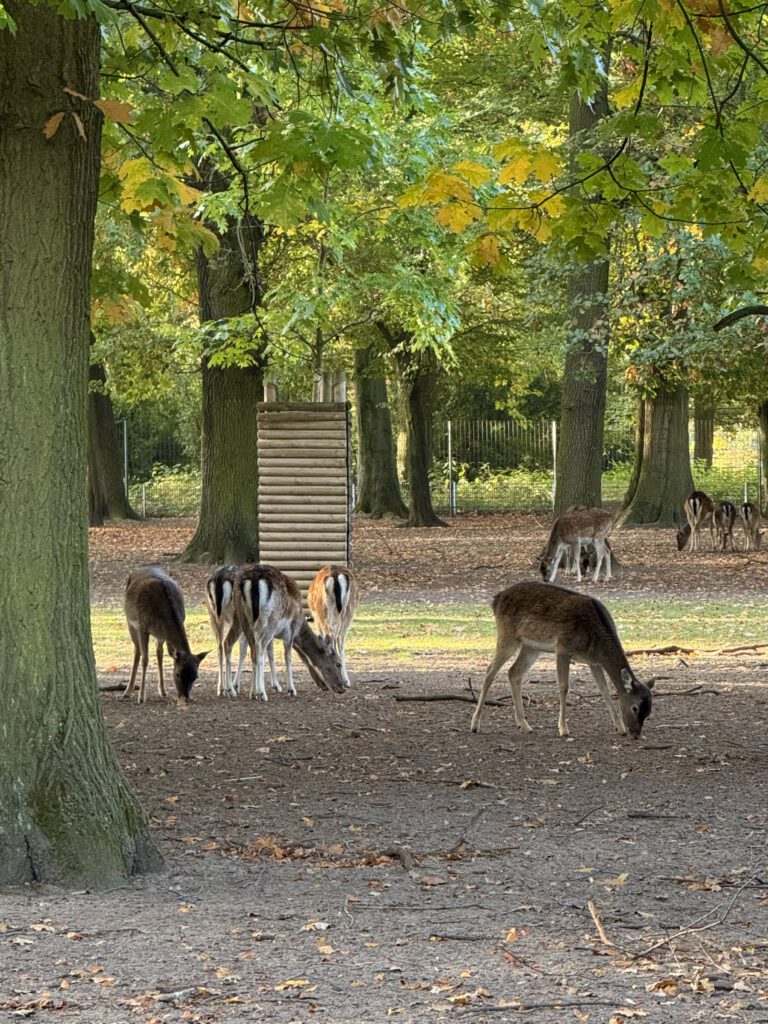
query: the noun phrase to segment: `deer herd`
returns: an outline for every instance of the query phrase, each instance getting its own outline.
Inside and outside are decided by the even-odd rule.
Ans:
[[[532,731],[524,716],[522,681],[542,652],[554,654],[560,696],[559,735],[569,736],[566,707],[571,662],[587,664],[618,732],[637,738],[652,707],[651,685],[640,682],[630,667],[610,612],[596,598],[553,584],[560,564],[581,582],[583,572],[593,571],[592,580],[610,579],[617,566],[609,540],[614,521],[610,511],[573,505],[554,522],[538,565],[545,582],[522,581],[497,594],[492,603],[496,626],[496,652],[485,676],[471,722],[471,732],[477,732],[486,696],[499,670],[515,655],[509,674],[516,724],[523,731]],[[224,566],[207,578],[204,595],[218,656],[217,696],[238,696],[246,652],[250,651],[252,674],[249,696],[266,703],[265,660],[269,665],[271,684],[275,692],[282,692],[275,665],[274,640],[284,642],[285,686],[292,697],[297,695],[291,667],[294,649],[319,688],[341,693],[351,685],[345,658],[345,641],[358,602],[358,585],[350,568],[327,565],[316,574],[307,591],[307,605],[319,632],[313,630],[305,616],[298,584],[284,573],[269,565]],[[150,635],[156,639],[159,694],[164,697],[163,650],[166,645],[173,661],[174,680],[179,703],[187,704],[201,662],[209,652],[192,653],[186,634],[184,601],[179,585],[159,567],[151,566],[132,571],[125,590],[125,612],[135,651],[131,675],[123,696],[132,694],[141,662],[138,701],[145,702]],[[733,532],[737,519],[742,523],[745,551],[760,548],[760,514],[754,505],[745,501],[738,510],[730,501],[716,502],[697,489],[685,501],[686,526],[677,532],[678,549],[700,550],[702,528],[709,527],[713,550],[735,550]],[[608,679],[618,694],[618,712],[611,698]],[[237,667],[233,674],[232,655],[236,643],[239,647]]]

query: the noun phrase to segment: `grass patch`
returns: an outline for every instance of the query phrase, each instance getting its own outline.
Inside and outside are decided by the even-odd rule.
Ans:
[[[491,609],[485,604],[419,603],[409,604],[363,604],[359,609],[348,639],[348,658],[351,672],[401,668],[440,669],[462,666],[481,672],[491,658],[495,642],[495,626]],[[703,603],[676,599],[667,601],[617,597],[607,599],[626,649],[678,644],[693,648],[702,655],[720,648],[760,642],[768,635],[768,606],[756,601]],[[92,627],[97,668],[101,675],[131,670],[132,649],[122,609],[97,606],[92,609]],[[210,627],[203,604],[188,608],[187,625],[192,650],[199,651],[212,647]],[[216,669],[215,657],[203,664],[210,671]]]

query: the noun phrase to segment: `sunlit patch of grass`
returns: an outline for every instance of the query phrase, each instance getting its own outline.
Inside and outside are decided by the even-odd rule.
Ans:
[[[488,604],[416,603],[361,604],[347,640],[348,658],[351,672],[409,667],[442,669],[468,666],[482,671],[494,651],[495,626],[492,612]],[[660,647],[677,644],[703,654],[725,647],[768,642],[768,607],[758,600],[698,602],[679,600],[653,600],[616,597],[605,600],[615,618],[622,641],[627,649]],[[122,608],[96,607],[92,611],[92,627],[96,662],[100,673],[129,672],[133,653]],[[212,639],[205,606],[198,605],[188,608],[187,629],[193,651],[211,649]],[[215,669],[215,656],[207,664]]]

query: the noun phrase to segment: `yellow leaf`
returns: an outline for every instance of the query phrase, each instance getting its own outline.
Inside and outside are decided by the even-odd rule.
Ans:
[[[476,258],[476,262],[480,264],[493,266],[500,260],[500,249],[498,241],[494,235],[485,235],[479,241],[475,247],[474,252]],[[460,788],[464,788],[463,782]]]
[[[620,886],[626,884],[628,877],[628,873],[624,872],[615,878],[611,878],[603,880],[602,884],[605,886]]]
[[[400,208],[407,208],[413,206],[422,205],[424,193],[424,185],[420,183],[405,190],[398,198],[397,203]]]
[[[305,987],[311,984],[310,980],[305,978],[299,979],[290,979],[276,985],[275,988],[276,991],[283,991],[287,989]]]
[[[757,203],[765,202],[768,198],[768,177],[764,175],[757,179],[748,194],[748,198]]]
[[[635,104],[639,96],[642,82],[642,78],[636,78],[633,82],[616,92],[613,97],[614,103],[617,109],[625,109]]]
[[[456,175],[452,175],[442,171],[434,171],[429,174],[423,198],[424,202],[434,202],[451,198],[468,203],[473,203],[474,199],[464,180]]]
[[[531,170],[531,158],[526,154],[522,154],[504,165],[501,170],[499,176],[499,185],[506,185],[513,181],[522,184],[527,178]]]
[[[72,116],[77,128],[78,132],[83,140],[86,140],[87,138],[84,126],[82,120],[76,112],[72,112]]]
[[[316,943],[316,947],[320,953],[326,956],[329,956],[335,952],[334,948],[326,942],[321,941]]]
[[[197,203],[200,199],[202,195],[201,191],[186,184],[178,179],[174,178],[173,181],[176,191],[183,203],[190,205]]]
[[[470,185],[477,186],[483,185],[490,179],[491,175],[487,167],[479,163],[465,160],[459,162],[453,166],[452,170],[461,175]]]
[[[542,152],[534,155],[531,159],[531,171],[538,180],[544,183],[549,181],[560,173],[561,169],[561,164],[558,158],[554,154],[546,152]]]
[[[496,144],[492,148],[492,153],[495,159],[499,161],[509,160],[510,159],[526,153],[526,149],[525,145],[519,138],[508,139]]]
[[[89,98],[81,93],[66,85],[63,89],[65,93],[83,101],[88,101]]]
[[[56,133],[65,115],[65,112],[58,112],[51,117],[44,125],[43,132],[45,138],[49,139],[53,137]]]
[[[115,100],[104,100],[100,99],[94,101],[94,105],[108,118],[116,123],[127,124],[131,122],[131,115],[134,108],[128,103],[122,102]]]
[[[479,209],[475,206],[464,203],[456,202],[447,204],[437,212],[436,219],[441,225],[456,233],[464,231],[470,224],[481,216]],[[467,788],[473,783],[469,780],[460,788]]]

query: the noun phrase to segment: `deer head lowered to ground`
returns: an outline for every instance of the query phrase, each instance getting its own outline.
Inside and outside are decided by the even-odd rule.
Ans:
[[[471,732],[477,731],[483,706],[493,680],[504,664],[516,653],[517,657],[508,673],[514,701],[516,723],[521,730],[532,731],[525,718],[522,699],[522,680],[542,652],[555,653],[560,696],[559,732],[561,736],[569,735],[565,712],[571,661],[587,664],[608,707],[611,718],[619,732],[638,738],[652,705],[651,689],[636,678],[628,662],[611,616],[603,604],[595,598],[547,583],[523,582],[510,587],[495,596],[492,605],[496,621],[496,653],[485,677],[477,706],[472,718]],[[616,712],[607,687],[606,672],[618,694],[620,714]]]
[[[236,612],[249,645],[253,667],[253,678],[249,697],[267,701],[264,681],[264,660],[270,646],[276,638],[284,641],[287,686],[292,695],[296,695],[292,674],[292,651],[294,647],[304,662],[315,683],[322,689],[343,693],[345,688],[342,666],[331,637],[318,637],[309,626],[302,610],[300,589],[292,579],[273,567],[266,565],[252,565],[242,569],[235,582],[235,602]]]
[[[332,637],[341,662],[344,681],[347,688],[351,685],[345,661],[345,639],[353,618],[358,598],[357,582],[351,569],[347,567],[340,568],[334,565],[321,568],[310,584],[307,594],[307,604],[321,634],[327,635]]]
[[[727,549],[727,543],[730,538],[731,550],[735,551],[733,536],[733,529],[736,519],[737,514],[735,506],[729,501],[722,501],[715,507],[713,519],[717,545],[724,553]]]
[[[208,652],[196,655],[191,652],[184,627],[185,611],[182,592],[178,584],[159,567],[149,566],[132,571],[127,580],[124,605],[129,631],[134,645],[134,658],[130,680],[123,694],[125,699],[134,689],[139,661],[141,658],[142,670],[138,699],[143,703],[146,698],[146,676],[148,661],[148,644],[150,635],[157,639],[156,650],[158,666],[158,688],[160,696],[166,696],[163,675],[163,646],[165,642],[173,659],[175,685],[180,703],[188,703],[192,686],[197,678],[199,664]]]
[[[542,576],[552,582],[555,578],[558,566],[563,556],[570,552],[570,557],[575,564],[577,581],[581,582],[581,545],[591,543],[595,551],[595,571],[593,577],[593,583],[598,581],[601,568],[605,564],[605,579],[611,579],[611,552],[607,542],[613,527],[613,519],[611,513],[599,508],[586,508],[580,506],[572,507],[555,520],[552,526],[545,550],[540,560],[540,568]]]

